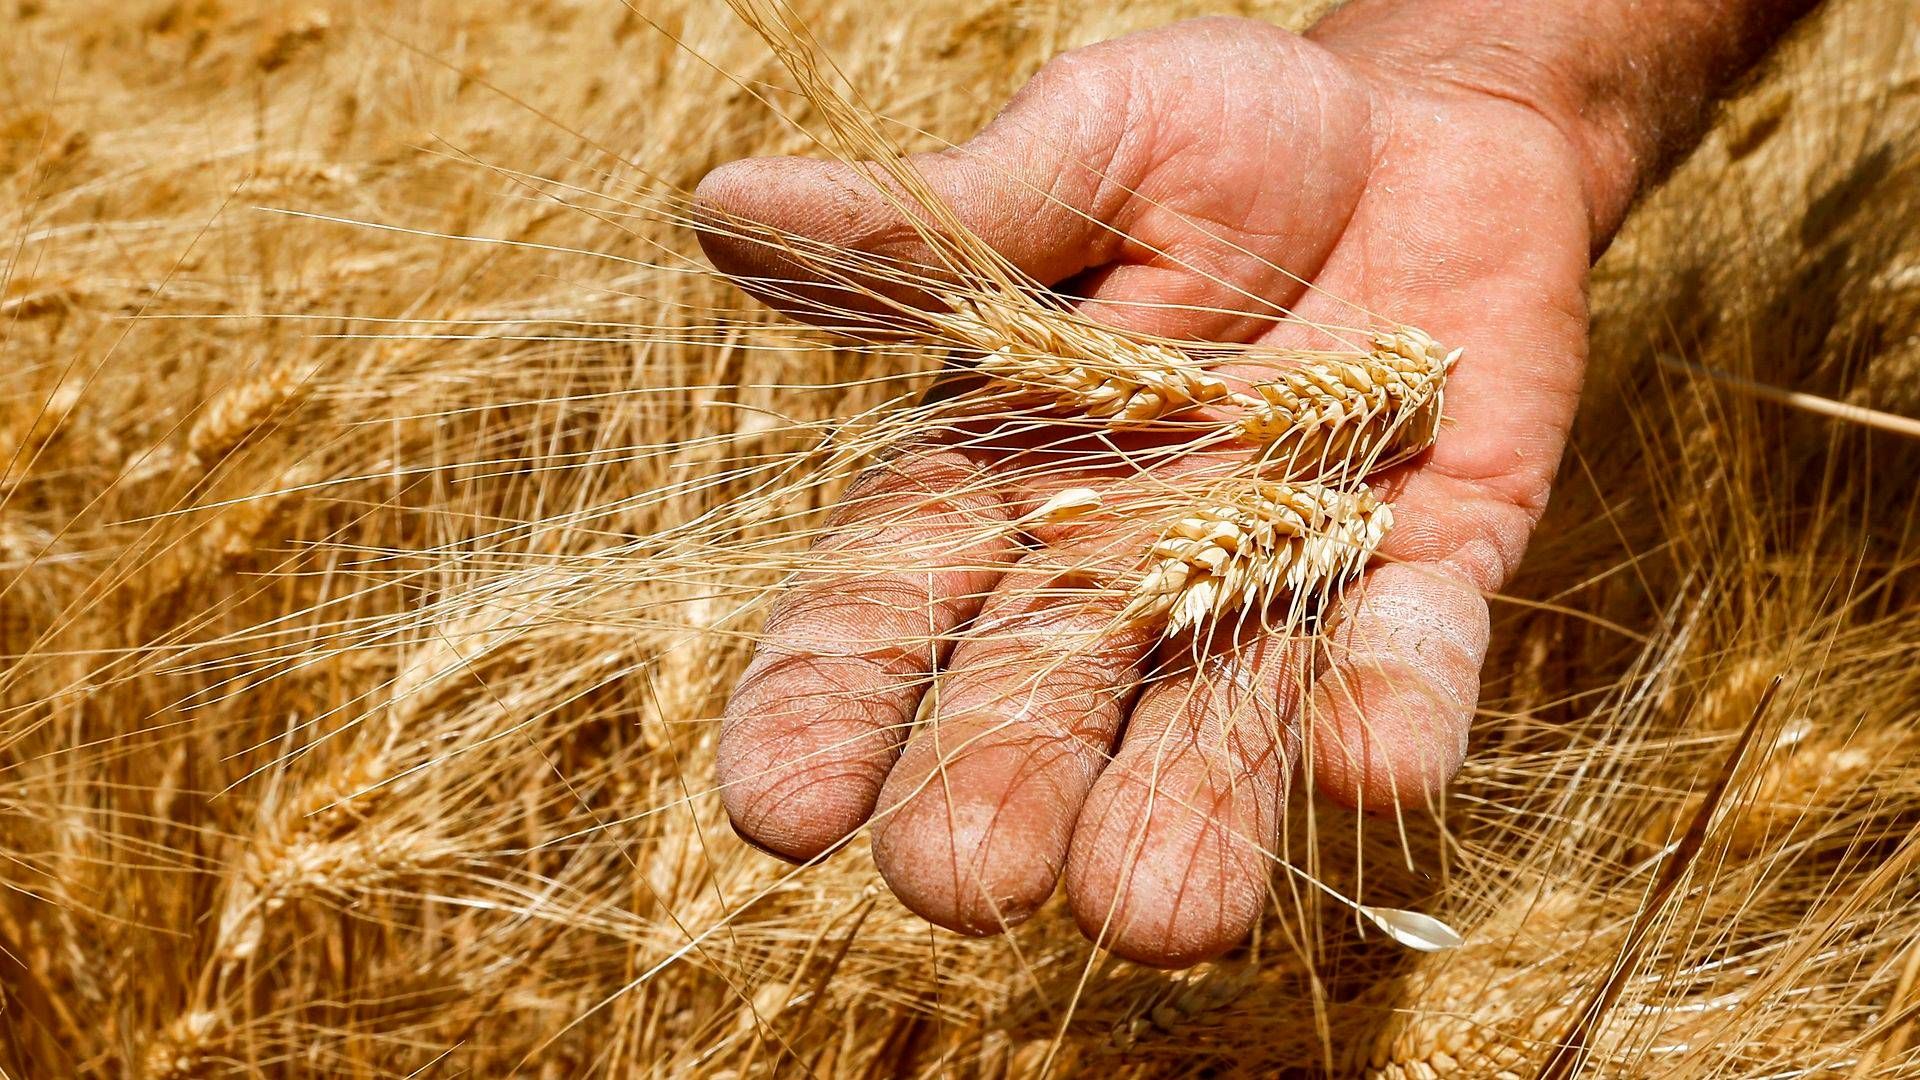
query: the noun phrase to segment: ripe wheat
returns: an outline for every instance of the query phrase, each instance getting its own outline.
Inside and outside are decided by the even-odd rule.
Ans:
[[[1329,475],[1355,470],[1363,474],[1401,462],[1427,449],[1438,435],[1445,381],[1462,350],[1447,351],[1421,330],[1405,327],[1374,334],[1372,351],[1356,357],[1330,357],[1287,368],[1270,381],[1255,384],[1252,394],[1235,394],[1235,401],[1246,409],[1239,426],[1246,435],[1275,449],[1288,475]]]
[[[982,354],[976,369],[1014,392],[1047,398],[1055,408],[1120,425],[1149,424],[1180,408],[1222,400],[1231,395],[1229,385],[1183,351],[1168,345],[1145,342],[1097,325],[1009,305],[955,297],[947,299],[952,310],[926,316],[943,338]]]
[[[300,394],[306,383],[306,373],[286,365],[275,365],[260,373],[240,379],[223,389],[209,401],[189,432],[188,445],[193,457],[204,467],[211,467],[251,438],[272,421],[274,414]]]
[[[1359,573],[1391,525],[1391,510],[1364,486],[1346,491],[1314,483],[1296,484],[1256,481],[1230,499],[1208,504],[1176,520],[1150,549],[1151,564],[1134,591],[1123,617],[1131,621],[1165,620],[1165,632],[1172,634],[1240,610],[1263,608],[1286,595],[1298,605],[1324,595]]]
[[[1405,460],[1429,447],[1439,432],[1445,380],[1463,350],[1446,350],[1419,328],[1405,327],[1374,333],[1370,351],[1349,356],[1254,349],[1243,356],[1284,366],[1271,380],[1255,383],[1248,392],[1236,392],[1199,358],[1168,344],[1144,341],[1114,330],[1017,305],[948,296],[948,311],[927,315],[939,337],[982,354],[975,368],[1003,389],[1046,398],[1053,409],[1125,426],[1152,423],[1179,409],[1222,401],[1244,409],[1234,427],[1250,439],[1284,450],[1289,476],[1368,472]]]
[[[1569,976],[1588,967],[1592,952],[1604,950],[1605,938],[1596,938],[1593,899],[1562,887],[1537,892],[1517,891],[1494,910],[1462,949],[1419,963],[1393,997],[1401,1003],[1367,1049],[1360,1067],[1368,1080],[1433,1080],[1440,1077],[1480,1077],[1519,1080],[1565,1027],[1578,1005],[1578,989],[1568,987]]]
[[[18,221],[12,281],[0,284],[0,458],[18,454],[0,506],[0,882],[0,1057],[11,1075],[670,1075],[1074,1075],[1359,1075],[1379,1025],[1403,1019],[1378,1061],[1384,1076],[1529,1074],[1618,955],[1617,928],[1648,887],[1637,832],[1689,797],[1775,674],[1789,673],[1768,727],[1812,723],[1803,742],[1749,763],[1691,888],[1724,902],[1683,918],[1618,1006],[1640,1023],[1596,1030],[1594,1076],[1895,1075],[1913,1071],[1915,871],[1878,875],[1920,810],[1920,764],[1873,733],[1913,726],[1915,541],[1908,457],[1721,388],[1668,400],[1639,359],[1672,329],[1675,290],[1714,333],[1685,333],[1690,361],[1916,413],[1913,185],[1897,182],[1920,137],[1920,51],[1865,47],[1902,40],[1901,6],[1839,0],[1766,75],[1772,106],[1711,140],[1638,208],[1593,281],[1593,376],[1574,441],[1584,475],[1561,486],[1509,604],[1496,602],[1482,730],[1439,826],[1417,810],[1351,829],[1300,790],[1281,854],[1337,877],[1365,872],[1367,898],[1465,916],[1457,899],[1537,879],[1536,916],[1497,903],[1461,951],[1411,957],[1274,887],[1273,914],[1227,969],[1176,977],[1093,955],[1057,903],[1005,942],[943,936],[886,898],[863,843],[764,890],[788,870],[728,839],[710,774],[718,713],[754,627],[691,613],[690,595],[730,610],[740,566],[784,573],[835,483],[788,443],[891,402],[903,374],[891,345],[822,354],[685,269],[679,216],[631,190],[630,171],[484,87],[526,91],[560,124],[618,115],[636,166],[689,181],[717,158],[818,152],[727,73],[816,129],[752,33],[679,0],[624,6],[360,2],[352,19],[406,30],[407,51],[338,31],[278,52],[276,31],[338,3],[8,4],[21,33],[0,36],[13,93],[0,110],[0,201]],[[964,133],[1054,47],[1168,20],[1193,7],[932,2],[883,20],[844,2],[805,7],[849,84],[920,131]],[[266,378],[265,356],[293,371],[329,364],[328,387],[206,421],[196,462],[178,410],[230,379]],[[1248,349],[1134,350],[1076,326],[1073,358],[1093,372],[1193,359],[1244,375]],[[1647,1010],[1690,971],[1732,996],[1780,972],[1765,1000],[1678,1029]],[[1322,453],[1285,434],[1235,445],[1293,483],[1362,479],[1302,474]],[[1243,409],[1224,397],[1178,412],[1165,413],[1225,446]],[[1005,378],[978,404],[1085,417]],[[703,628],[690,647],[646,665],[660,623]],[[1696,709],[1688,691],[1764,649],[1766,658]],[[1016,524],[1049,534],[1091,499],[1079,492]],[[243,210],[250,205],[407,226],[408,234]],[[139,40],[64,64],[46,41]],[[579,574],[609,602],[537,606]],[[1874,764],[1843,776],[1825,752],[1844,733]],[[325,489],[268,478],[323,454]],[[1150,513],[1156,527],[1209,497],[1199,491]],[[293,489],[264,527],[251,518],[270,489]],[[748,417],[778,414],[803,426],[753,434]],[[1775,816],[1743,858],[1736,829]],[[1765,333],[1809,322],[1863,333]],[[1270,351],[1274,370],[1328,357]],[[1269,14],[1303,22],[1309,5],[1286,0]],[[1829,898],[1858,914],[1824,926]],[[1681,1010],[1713,996],[1675,985]]]

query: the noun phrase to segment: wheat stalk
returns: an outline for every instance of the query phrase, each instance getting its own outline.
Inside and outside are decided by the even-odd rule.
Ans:
[[[1251,394],[1236,394],[1233,399],[1246,410],[1238,426],[1249,437],[1282,451],[1289,475],[1339,473],[1357,465],[1362,474],[1406,460],[1430,447],[1439,431],[1445,381],[1462,350],[1446,351],[1422,330],[1404,327],[1374,334],[1371,351],[1358,356],[1322,358],[1285,369],[1272,380],[1255,384]]]
[[[1315,483],[1256,481],[1227,500],[1209,503],[1174,521],[1149,551],[1150,565],[1136,587],[1122,617],[1135,623],[1163,620],[1168,634],[1217,620],[1236,610],[1263,608],[1287,594],[1300,603],[1319,597],[1359,573],[1393,522],[1390,509],[1365,487],[1343,490]]]

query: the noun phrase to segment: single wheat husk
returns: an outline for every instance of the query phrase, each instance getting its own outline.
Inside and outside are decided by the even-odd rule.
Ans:
[[[1123,618],[1131,622],[1162,622],[1168,635],[1214,623],[1238,611],[1261,611],[1285,596],[1295,604],[1291,619],[1353,577],[1366,565],[1393,522],[1390,508],[1365,487],[1344,490],[1319,484],[1254,481],[1224,499],[1206,502],[1173,522],[1150,548],[1148,569],[1134,588]]]

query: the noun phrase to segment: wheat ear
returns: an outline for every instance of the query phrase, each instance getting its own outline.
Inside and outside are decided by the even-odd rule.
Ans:
[[[1400,997],[1386,1024],[1362,1053],[1361,1072],[1369,1080],[1432,1080],[1455,1077],[1521,1080],[1577,1007],[1580,981],[1603,954],[1607,939],[1597,928],[1594,899],[1556,886],[1539,892],[1521,890],[1504,900],[1470,936],[1469,944],[1452,954],[1418,962],[1412,972],[1379,990]]]
[[[1234,394],[1234,401],[1245,409],[1239,428],[1249,437],[1278,449],[1290,475],[1327,473],[1355,469],[1362,474],[1408,459],[1429,447],[1438,434],[1445,381],[1462,350],[1446,351],[1422,330],[1404,327],[1374,334],[1371,351],[1356,357],[1329,357],[1286,369],[1272,380],[1255,384],[1251,394]]]
[[[1393,521],[1389,508],[1364,486],[1342,490],[1319,484],[1254,481],[1232,498],[1207,504],[1173,522],[1150,549],[1148,570],[1134,589],[1123,618],[1137,622],[1164,621],[1167,634],[1216,620],[1235,610],[1264,608],[1284,595],[1303,603],[1316,599],[1357,574],[1366,564]]]
[[[1284,447],[1293,464],[1318,463],[1315,472],[1357,464],[1364,473],[1421,453],[1438,435],[1445,379],[1463,350],[1447,351],[1422,330],[1406,326],[1373,334],[1370,351],[1351,356],[1310,357],[1243,393],[1234,391],[1199,359],[1170,344],[1146,341],[1093,324],[963,297],[947,297],[948,311],[927,315],[940,335],[982,355],[975,369],[1013,391],[1045,399],[1052,408],[1122,424],[1148,424],[1179,408],[1228,401],[1245,410],[1236,427],[1257,442]],[[1267,359],[1294,360],[1295,354],[1274,352]],[[1247,360],[1266,355],[1257,349],[1246,352]]]
[[[1186,353],[1170,345],[1145,341],[1090,323],[1059,316],[1047,317],[1007,305],[949,296],[950,311],[926,315],[943,337],[982,355],[975,369],[1014,392],[1039,398],[1058,409],[1121,425],[1150,423],[1175,410],[1229,398],[1231,391],[1227,384]]]
[[[204,467],[212,467],[270,424],[276,412],[304,392],[310,372],[289,365],[277,364],[237,380],[217,393],[209,400],[189,432],[188,447],[193,457]]]
[[[150,1041],[141,1056],[145,1075],[153,1080],[187,1080],[212,1074],[220,1065],[218,1047],[226,1031],[226,1019],[221,1013],[211,1010],[195,1010],[180,1015]]]

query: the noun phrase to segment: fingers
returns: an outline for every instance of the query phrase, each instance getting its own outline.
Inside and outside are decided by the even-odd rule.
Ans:
[[[1152,640],[1143,629],[1115,629],[1124,598],[1059,570],[1076,562],[1052,552],[1033,556],[1014,570],[957,650],[930,703],[931,718],[910,740],[882,793],[872,832],[876,863],[895,893],[911,910],[936,923],[967,934],[993,933],[1026,919],[1050,896],[1064,862],[1080,806],[1109,752]]]
[[[1243,340],[1272,323],[1329,255],[1366,187],[1371,97],[1329,54],[1279,29],[1239,20],[1197,20],[1077,49],[1048,63],[983,132],[962,146],[893,163],[860,164],[792,158],[739,161],[714,170],[695,191],[703,247],[716,267],[777,308],[817,322],[864,323],[930,302],[929,289],[954,278],[962,265],[978,276],[988,260],[970,246],[958,254],[948,216],[1028,279],[1084,299],[1089,317],[1123,328],[1170,337]],[[1223,82],[1223,71],[1285,69],[1286,80]]]
[[[1261,636],[1150,687],[1132,712],[1122,747],[1091,790],[1072,841],[1066,884],[1074,915],[1083,933],[1125,958],[1162,967],[1186,966],[1219,954],[1247,937],[1262,910],[1272,874],[1287,781],[1297,742],[1294,725],[1306,652],[1281,638]]]
[[[1141,155],[1123,153],[1128,124],[1125,69],[1066,57],[1049,64],[976,139],[947,151],[915,155],[905,164],[964,226],[1024,274],[1047,286],[1112,258],[1123,242],[1120,234],[1102,224],[1116,219],[1148,165]],[[825,252],[803,255],[786,238],[799,237],[826,248],[851,249],[941,280],[952,275],[913,224],[934,228],[933,220],[900,183],[877,166],[799,158],[766,158],[728,163],[704,177],[695,194],[697,208],[709,219],[700,241],[712,263],[771,305],[802,318],[830,322],[847,310],[872,314],[885,309],[862,294],[874,290],[908,305],[924,306],[924,293],[869,273],[848,274]]]
[[[1432,805],[1464,760],[1470,724],[1480,688],[1479,675],[1488,642],[1490,617],[1486,601],[1462,570],[1449,563],[1391,563],[1372,570],[1340,604],[1327,648],[1330,664],[1315,681],[1308,721],[1310,766],[1318,790],[1344,804],[1373,812]]]
[[[894,461],[855,485],[814,554],[821,567],[794,584],[775,605],[755,656],[724,711],[716,766],[724,805],[742,837],[781,857],[801,861],[813,858],[860,827],[866,820],[928,677],[954,628],[973,616],[1017,546],[1005,526],[1008,514],[974,462],[956,450],[945,449]]]

